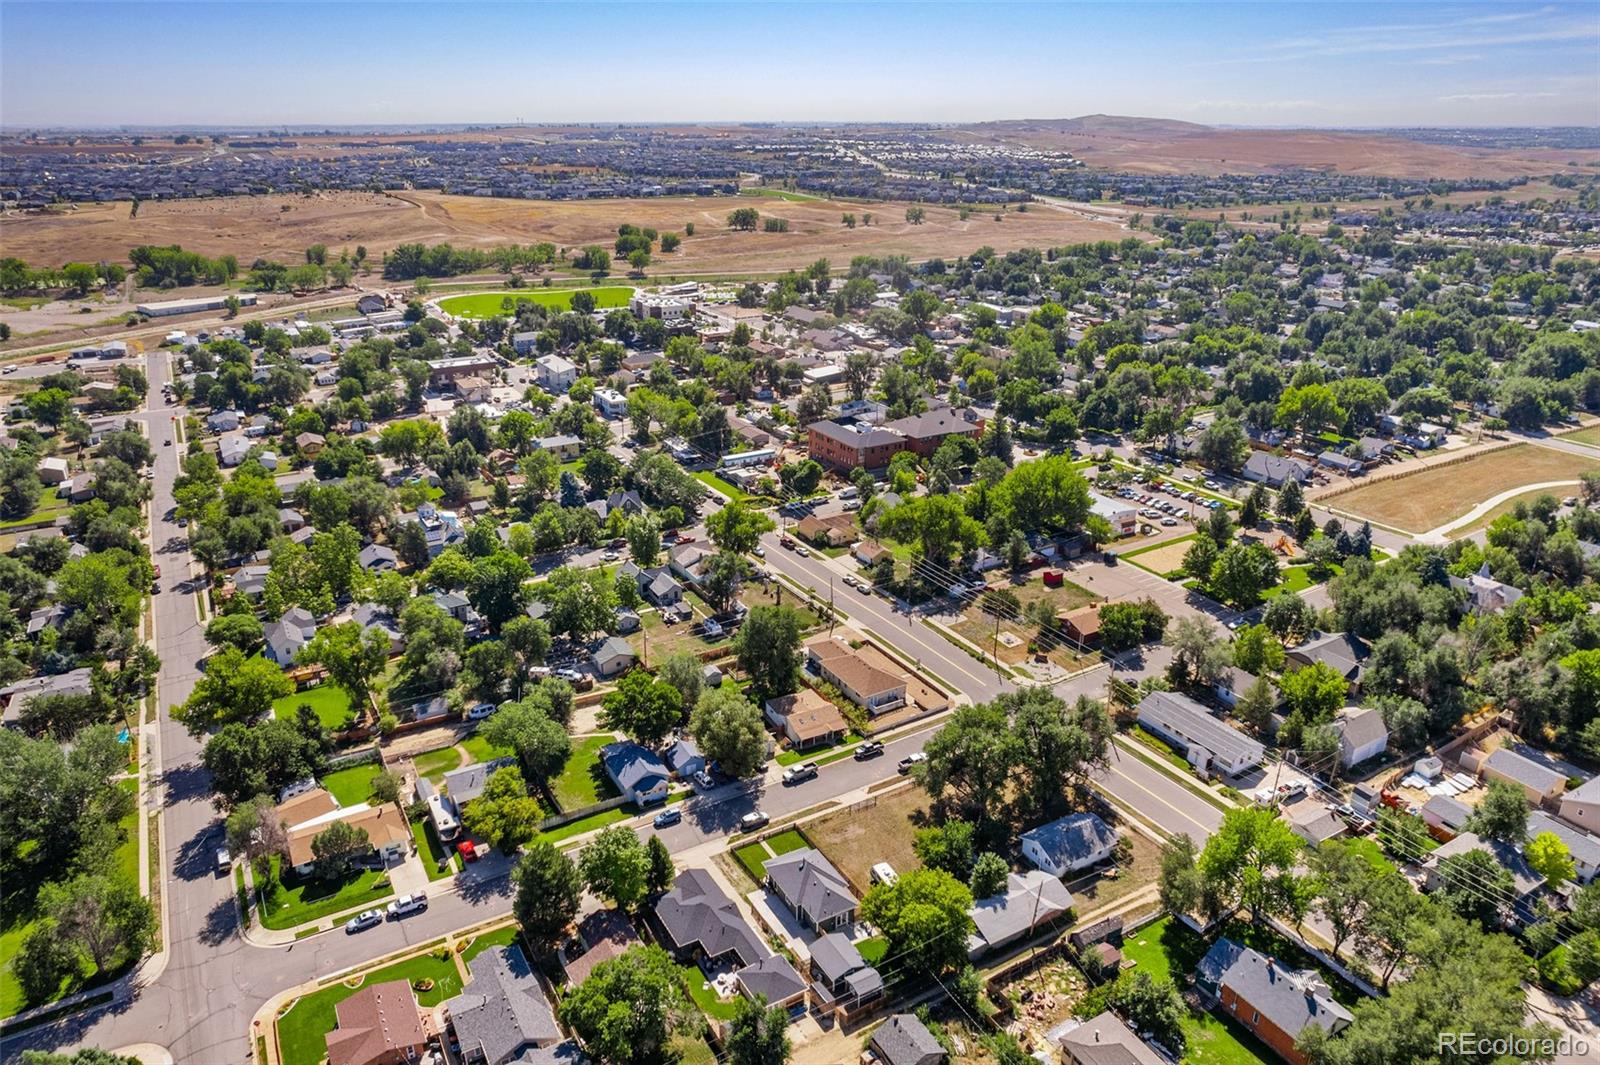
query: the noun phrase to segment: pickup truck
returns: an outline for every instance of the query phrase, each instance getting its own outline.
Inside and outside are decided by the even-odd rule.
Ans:
[[[782,783],[787,786],[796,785],[815,778],[818,774],[819,767],[816,762],[806,762],[786,769],[782,776]]]

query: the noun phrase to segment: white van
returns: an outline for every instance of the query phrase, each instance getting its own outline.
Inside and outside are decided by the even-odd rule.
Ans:
[[[898,874],[888,862],[880,862],[873,865],[869,872],[869,880],[874,884],[894,885],[898,880]]]

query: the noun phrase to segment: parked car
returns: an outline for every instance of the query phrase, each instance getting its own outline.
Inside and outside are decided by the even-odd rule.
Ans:
[[[490,703],[480,703],[470,708],[467,714],[468,720],[480,720],[491,716],[497,709],[496,704]]]
[[[482,853],[471,839],[462,841],[456,845],[457,851],[466,862],[474,862],[482,856]]]
[[[381,910],[369,909],[358,914],[347,921],[345,927],[346,934],[353,934],[382,923],[384,916]]]
[[[226,876],[231,871],[232,863],[232,856],[226,847],[217,849],[216,855],[217,865],[216,871],[218,876]]]
[[[423,894],[419,894],[402,896],[389,904],[387,908],[387,914],[390,919],[397,919],[415,912],[420,912],[426,909],[428,904],[427,897]]]
[[[752,553],[755,557],[764,558],[766,553],[762,545],[758,544],[752,549]]]
[[[818,775],[819,765],[815,762],[806,762],[785,769],[782,778],[783,784],[787,786],[797,785],[814,778]]]
[[[927,761],[927,755],[922,752],[916,752],[901,760],[898,764],[898,770],[902,775],[910,772],[913,766]]]
[[[738,826],[740,831],[747,832],[759,829],[770,823],[770,816],[763,811],[755,810],[744,815],[739,819]]]
[[[874,740],[863,743],[857,747],[853,755],[854,759],[858,761],[864,761],[884,754],[885,746],[883,742]]]
[[[795,553],[800,557],[804,558],[809,557],[810,551],[805,546],[797,544],[794,549]]]
[[[553,674],[556,678],[564,680],[570,683],[576,683],[583,680],[584,674],[577,670],[569,667],[564,667],[553,670]]]
[[[602,560],[606,562],[613,562],[619,560],[619,553],[615,550],[608,549],[602,553]]]
[[[657,829],[662,829],[682,822],[682,811],[675,808],[662,811],[652,820],[652,826]]]
[[[877,862],[869,869],[869,879],[872,884],[883,884],[893,886],[898,880],[898,874],[889,862]]]
[[[709,789],[715,787],[716,783],[714,779],[708,771],[703,770],[693,776],[693,780],[696,785],[704,789]]]

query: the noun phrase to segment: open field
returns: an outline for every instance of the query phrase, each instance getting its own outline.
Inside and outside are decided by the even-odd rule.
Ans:
[[[1565,496],[1577,494],[1575,488],[1532,490],[1503,501],[1470,523],[1451,530],[1446,534],[1450,539],[1461,538],[1486,527],[1499,517],[1512,511],[1519,503],[1531,504],[1541,496],[1551,496],[1559,500]]]
[[[446,243],[480,247],[548,241],[566,249],[592,243],[610,247],[623,222],[679,233],[692,221],[698,231],[673,254],[657,255],[649,274],[769,272],[800,267],[826,256],[841,270],[854,255],[906,254],[915,259],[968,254],[985,245],[1004,251],[1026,246],[1040,247],[1136,236],[1115,220],[1096,220],[1040,205],[1025,213],[1009,212],[1002,224],[979,212],[963,222],[955,209],[927,206],[924,225],[906,223],[904,203],[777,198],[687,197],[567,201],[512,200],[411,192],[388,195],[343,192],[145,202],[132,220],[128,203],[78,204],[54,212],[6,215],[7,253],[38,265],[101,260],[125,262],[129,249],[142,244],[178,244],[211,257],[231,252],[247,262],[257,257],[297,262],[311,243],[326,243],[332,252],[364,244],[373,262],[402,242]],[[727,214],[739,206],[756,206],[763,215],[788,219],[787,233],[735,232],[726,228]],[[845,228],[840,215],[872,213],[873,225]],[[376,267],[364,284],[381,284]]]
[[[597,309],[626,307],[634,291],[631,287],[612,286],[587,289],[553,289],[511,290],[446,297],[439,300],[441,309],[453,315],[468,318],[488,318],[507,315],[502,305],[507,298],[514,303],[523,300],[551,308],[569,309],[574,294],[578,291],[587,291],[594,296]]]
[[[1564,434],[1560,439],[1600,447],[1600,425],[1593,425],[1571,433]]]
[[[865,892],[870,885],[869,870],[878,861],[888,862],[896,871],[902,873],[922,866],[912,847],[915,830],[929,823],[926,810],[927,794],[918,787],[912,786],[879,795],[873,806],[846,808],[804,825],[805,835],[848,879],[858,892]]]
[[[1181,569],[1184,558],[1191,546],[1196,535],[1188,534],[1145,549],[1141,549],[1126,553],[1119,553],[1119,557],[1143,568],[1163,576]]]
[[[980,142],[994,142],[1068,151],[1091,167],[1146,173],[1196,173],[1212,175],[1271,172],[1293,167],[1321,168],[1346,173],[1425,178],[1502,178],[1572,170],[1571,164],[1593,161],[1597,153],[1592,150],[1542,149],[1475,149],[1421,142],[1375,132],[1339,132],[1324,130],[1222,129],[1178,121],[1109,115],[1093,115],[1070,119],[1000,121],[975,124],[950,134]]]
[[[1390,526],[1416,533],[1427,532],[1466,512],[1481,501],[1524,485],[1578,478],[1583,472],[1600,470],[1600,458],[1590,459],[1535,445],[1521,444],[1472,457],[1464,461],[1372,483],[1346,493],[1325,497],[1320,501]]]

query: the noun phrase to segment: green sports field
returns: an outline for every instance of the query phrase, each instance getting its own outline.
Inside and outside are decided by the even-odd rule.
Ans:
[[[579,291],[587,291],[594,296],[597,308],[604,309],[626,307],[634,290],[623,285],[587,289],[560,289],[510,290],[445,297],[438,301],[441,309],[450,314],[466,318],[487,318],[510,315],[503,302],[508,299],[512,301],[525,300],[548,307],[566,309],[570,307],[573,294]]]

